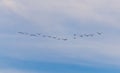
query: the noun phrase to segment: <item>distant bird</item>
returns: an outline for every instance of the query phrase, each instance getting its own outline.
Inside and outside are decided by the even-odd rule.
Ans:
[[[25,32],[25,33],[23,34],[28,35],[30,34]]]
[[[73,34],[74,36],[73,40],[74,39],[76,39],[77,34]]]
[[[93,37],[95,35],[93,34],[89,34],[89,36]]]
[[[37,35],[41,35],[41,33],[37,33]]]
[[[24,34],[24,32],[23,32],[19,32],[17,33]]]
[[[22,32],[17,32],[21,34],[28,35],[30,33]]]
[[[73,34],[75,36],[78,34]]]
[[[50,38],[51,38],[51,36],[47,36]]]
[[[46,37],[46,35],[41,36],[44,37]]]
[[[80,35],[80,37],[83,37],[83,35]]]
[[[60,40],[60,38],[56,39],[59,40]]]
[[[87,34],[83,34],[87,37],[89,37],[89,35]]]
[[[53,37],[53,39],[56,39],[58,37]]]
[[[38,36],[34,34],[30,34],[30,36],[32,36],[36,37]]]
[[[76,39],[76,37],[72,38],[75,39]]]
[[[67,41],[69,39],[63,39],[61,40]]]
[[[101,32],[97,32],[98,35],[102,35],[102,33]]]

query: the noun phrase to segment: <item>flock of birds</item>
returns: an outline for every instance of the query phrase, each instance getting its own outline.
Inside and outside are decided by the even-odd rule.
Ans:
[[[46,35],[41,33],[37,33],[33,34],[25,32],[17,32],[20,34],[24,35],[28,35],[32,37],[38,37],[49,38],[53,39],[66,41],[70,39],[68,38],[61,38],[56,36]],[[89,33],[90,34],[80,34],[82,35],[77,34],[73,34],[73,39],[77,39],[79,36],[80,38],[87,37],[93,37],[97,35],[101,36],[103,33],[101,32],[97,32],[93,34]]]

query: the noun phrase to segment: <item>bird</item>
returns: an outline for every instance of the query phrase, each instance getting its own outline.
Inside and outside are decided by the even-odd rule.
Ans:
[[[56,39],[58,37],[53,37],[53,39]]]
[[[103,34],[101,32],[97,32],[98,36],[99,35]]]
[[[51,36],[47,36],[50,38],[51,38]]]
[[[78,34],[73,34],[75,36]]]
[[[87,34],[83,34],[87,37],[89,37],[89,35]]]
[[[41,35],[41,33],[37,33],[37,35]]]
[[[26,32],[23,34],[28,35],[30,34]]]
[[[24,34],[23,32],[19,32],[17,33]]]
[[[30,34],[30,36],[32,36],[36,37],[38,36],[34,34]]]
[[[76,39],[76,35],[78,34],[73,34],[74,36],[73,40],[74,39]]]
[[[72,38],[75,39],[76,39],[76,37]]]
[[[46,35],[41,36],[44,37],[46,37]]]
[[[61,40],[67,41],[69,39],[63,39]]]
[[[57,39],[60,40],[60,38]]]
[[[93,34],[89,34],[89,36],[93,37],[95,35]]]
[[[80,37],[83,37],[83,35],[80,35]]]

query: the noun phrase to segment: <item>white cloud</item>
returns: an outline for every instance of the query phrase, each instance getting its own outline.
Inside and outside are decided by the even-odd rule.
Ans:
[[[90,21],[101,23],[105,23],[103,24],[95,24],[109,27],[113,26],[119,28],[119,17],[120,17],[118,13],[120,12],[119,7],[120,7],[119,2],[118,0],[93,0],[84,0],[86,1],[80,0],[41,0],[15,0],[2,0],[2,6],[3,6],[9,9],[19,15],[22,16],[31,22],[35,23],[34,26],[37,26],[41,28],[39,29],[50,31],[63,31],[61,32],[67,31],[69,25],[65,25],[65,21],[67,21],[67,19],[66,17],[74,19],[80,21],[82,20],[82,23],[86,23]],[[49,59],[51,58],[60,60],[61,59],[69,58],[79,60],[83,59],[93,61],[111,64],[113,60],[111,59],[114,59],[114,62],[116,66],[119,62],[119,55],[120,55],[118,51],[119,51],[119,41],[115,39],[116,40],[110,38],[104,37],[108,39],[107,40],[103,39],[105,41],[98,42],[100,41],[93,41],[81,40],[76,42],[74,41],[66,42],[66,43],[62,41],[63,42],[58,42],[56,41],[51,43],[51,40],[46,41],[44,40],[36,41],[40,39],[38,39],[33,41],[29,40],[25,38],[23,42],[17,39],[14,39],[14,41],[11,41],[3,43],[2,44],[12,48],[7,49],[7,51],[4,50],[4,54],[1,51],[1,54],[9,56],[18,58],[27,59],[37,59],[35,60],[44,59]],[[3,37],[8,39],[8,37],[12,39],[16,37],[17,36],[5,35],[1,35],[1,41]],[[97,56],[103,57],[99,59],[98,59]],[[87,27],[92,24],[86,24]],[[33,43],[27,42],[25,41],[30,41]],[[81,24],[79,26],[83,25],[85,24]],[[38,57],[42,57],[41,58],[38,59]],[[115,40],[114,41],[114,42],[111,41]],[[34,42],[37,41],[37,43]],[[41,53],[38,52],[41,51]],[[103,58],[105,57],[106,59]],[[41,55],[42,52],[42,56]],[[56,55],[57,53],[57,57]]]
[[[114,25],[115,27],[119,26],[119,14],[116,15],[116,13],[120,12],[119,9],[119,1],[117,0],[89,0],[91,1],[87,0],[83,1],[83,0],[52,0],[53,1],[45,0],[44,1],[38,0],[33,1],[31,0],[25,0],[27,1],[19,0],[3,0],[4,5],[11,9],[15,12],[23,16],[31,21],[32,21],[39,24],[40,27],[47,28],[51,30],[54,25],[57,29],[56,30],[60,28],[60,29],[64,28],[64,30],[66,29],[63,23],[64,23],[64,21],[63,19],[59,19],[59,17],[52,17],[51,15],[53,14],[69,16],[71,18],[72,18],[83,21],[84,24],[87,21],[96,21],[100,23],[104,23],[104,25],[111,26],[113,27]]]

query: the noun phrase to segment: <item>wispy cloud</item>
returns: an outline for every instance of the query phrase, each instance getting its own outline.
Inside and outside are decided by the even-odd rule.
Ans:
[[[120,44],[119,23],[120,23],[119,18],[120,18],[119,11],[120,13],[119,7],[120,7],[119,3],[120,1],[116,0],[84,0],[52,0],[43,0],[45,1],[39,0],[1,0],[0,3],[0,10],[2,11],[0,14],[1,15],[0,20],[1,31],[0,38],[1,42],[0,43],[0,55],[4,57],[5,56],[12,58],[15,58],[21,60],[27,60],[42,61],[51,62],[68,63],[90,65],[92,64],[92,66],[99,65],[105,65],[107,66],[108,64],[116,66],[120,66],[119,47],[120,49],[119,42]],[[60,41],[46,38],[38,37],[31,37],[18,34],[16,33],[20,31],[32,33],[43,33],[48,35],[50,34],[51,35],[63,37],[68,37],[71,39],[67,41]],[[96,36],[92,38],[77,38],[76,40],[71,37],[74,33],[78,34],[91,33],[95,33],[98,31],[103,32],[103,36]],[[25,72],[11,70],[8,70],[10,73],[10,71],[14,73],[27,73]],[[2,70],[3,73],[7,73],[7,71]],[[8,13],[5,13],[7,9]]]
[[[42,1],[39,1],[37,0],[33,2],[34,1],[27,1],[11,0],[3,0],[4,5],[6,6],[15,12],[25,17],[31,21],[32,21],[39,24],[39,26],[52,30],[52,27],[50,26],[55,26],[57,28],[56,30],[60,28],[60,26],[63,31],[62,27],[63,28],[66,29],[64,25],[65,25],[64,22],[65,22],[63,17],[61,18],[58,16],[59,17],[55,17],[56,15],[63,15],[65,17],[69,16],[68,17],[70,18],[82,21],[84,23],[88,22],[89,21],[101,23],[100,25],[106,26],[105,25],[109,27],[112,26],[112,27],[115,26],[115,27],[119,26],[119,16],[115,14],[118,14],[119,10],[118,11],[119,5],[119,1],[115,0],[114,2],[113,0],[107,1],[108,0],[97,1],[99,0],[95,1],[96,0],[88,1],[89,0],[84,1],[80,0],[81,1],[76,0],[72,1],[74,0],[67,1],[69,0],[63,1],[64,0],[58,1],[53,0],[51,1],[46,0]]]

